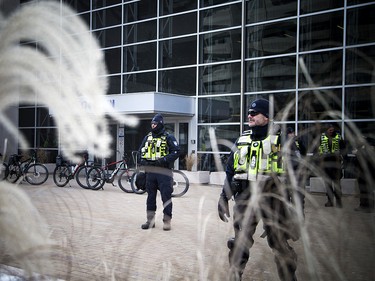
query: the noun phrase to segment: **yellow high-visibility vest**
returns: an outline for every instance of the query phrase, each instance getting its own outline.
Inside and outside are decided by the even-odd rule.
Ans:
[[[163,135],[159,137],[155,138],[153,137],[151,131],[148,135],[147,139],[144,146],[141,150],[141,158],[148,160],[154,161],[159,159],[163,157],[168,154],[167,141],[167,135]]]
[[[329,144],[329,139],[328,137],[324,132],[321,136],[321,140],[319,148],[319,153],[322,154],[327,154],[336,153],[340,152],[340,147],[341,135],[337,134],[336,135],[333,139],[332,137],[332,145],[330,149]]]
[[[242,135],[237,142],[237,151],[234,152],[234,166],[235,174],[234,179],[256,181],[258,174],[266,174],[275,173],[279,174],[283,173],[283,163],[280,154],[280,147],[278,143],[279,135],[270,135],[265,139],[261,141],[256,141],[252,140],[250,135]]]

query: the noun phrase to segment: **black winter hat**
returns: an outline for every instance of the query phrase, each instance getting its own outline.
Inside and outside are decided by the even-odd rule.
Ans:
[[[269,101],[265,99],[258,99],[251,102],[249,109],[250,110],[248,111],[253,110],[262,114],[268,118],[269,118]]]
[[[163,131],[164,127],[164,123],[163,116],[159,113],[152,118],[151,124],[154,123],[158,125],[154,128],[152,128],[152,132],[156,134],[158,134]]]
[[[157,113],[153,118],[151,122],[152,123],[160,124],[164,124],[163,117],[160,113]]]

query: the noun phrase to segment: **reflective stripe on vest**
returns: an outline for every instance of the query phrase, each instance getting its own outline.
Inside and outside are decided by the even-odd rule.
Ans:
[[[330,149],[329,144],[329,139],[324,132],[321,136],[321,142],[319,148],[319,153],[322,154],[336,153],[340,152],[340,145],[341,137],[338,133],[333,139],[332,137],[332,145]]]
[[[153,138],[152,133],[149,133],[146,141],[144,146],[141,150],[141,158],[153,161],[155,161],[167,155],[167,137],[166,135],[162,135],[162,136],[157,138]]]

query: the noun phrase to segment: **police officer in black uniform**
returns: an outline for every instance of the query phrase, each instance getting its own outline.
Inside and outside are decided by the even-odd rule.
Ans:
[[[296,253],[286,240],[291,239],[295,240],[299,239],[298,225],[291,219],[294,208],[290,207],[290,194],[282,176],[283,170],[280,142],[280,135],[270,133],[269,118],[269,102],[264,99],[258,99],[251,103],[248,113],[248,117],[250,130],[245,132],[237,139],[235,147],[228,160],[226,168],[226,177],[218,205],[218,212],[221,220],[228,221],[229,213],[228,201],[233,195],[235,202],[233,209],[233,223],[235,236],[226,242],[229,249],[229,259],[230,267],[229,280],[240,280],[250,255],[250,249],[254,242],[253,238],[258,222],[262,218],[265,232],[262,237],[266,235],[268,244],[275,254],[275,260],[280,280],[296,280]]]
[[[346,144],[343,138],[339,132],[337,132],[335,126],[332,124],[328,124],[326,131],[321,134],[320,141],[319,151],[320,161],[320,167],[322,167],[323,173],[323,180],[325,181],[327,193],[327,202],[325,203],[325,207],[334,207],[334,198],[336,198],[336,207],[342,208],[342,193],[341,189],[340,180],[342,177],[342,168],[343,164],[346,159],[345,150],[346,152]]]
[[[167,231],[171,229],[172,209],[172,199],[171,195],[173,191],[173,176],[172,169],[174,165],[174,161],[180,156],[180,148],[177,141],[174,136],[165,131],[163,116],[160,114],[156,114],[151,121],[151,132],[144,137],[139,149],[141,159],[140,164],[144,167],[146,175],[146,190],[148,194],[147,198],[146,207],[147,221],[140,226],[143,229],[155,228],[155,214],[157,207],[156,202],[157,192],[159,189],[164,208],[163,211],[163,230]]]

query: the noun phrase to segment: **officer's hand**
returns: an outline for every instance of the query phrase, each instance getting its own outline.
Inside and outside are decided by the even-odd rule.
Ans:
[[[230,217],[229,207],[228,200],[225,195],[221,194],[218,203],[218,212],[220,219],[224,222],[228,222],[228,218]]]

